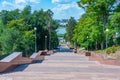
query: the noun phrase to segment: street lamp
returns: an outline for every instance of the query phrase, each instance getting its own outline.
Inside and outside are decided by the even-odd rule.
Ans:
[[[45,36],[45,50],[47,50],[47,36]]]
[[[87,44],[87,49],[88,51],[89,42],[88,44],[88,39],[89,37],[87,35],[87,42],[88,46]]]
[[[51,48],[51,33],[50,26],[50,22],[48,23],[49,35],[49,51]]]
[[[38,28],[34,27],[35,33],[35,53],[37,52],[37,48],[36,37],[37,39],[36,33],[37,29]]]
[[[88,40],[88,35],[87,38]]]
[[[109,29],[106,29],[106,49],[108,46],[108,33]]]
[[[119,33],[117,31],[116,34],[116,38],[118,38]]]

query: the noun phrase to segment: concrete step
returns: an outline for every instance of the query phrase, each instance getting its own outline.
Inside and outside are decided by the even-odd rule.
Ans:
[[[74,57],[45,57],[45,60],[77,60],[84,61],[88,61],[88,58],[84,58]]]
[[[57,53],[53,55],[50,56],[86,56],[81,54],[68,53]]]
[[[12,75],[6,74],[6,76],[2,76],[2,77],[0,75],[0,78],[4,78],[3,77],[5,78],[7,75],[7,78],[13,78],[15,80],[23,80],[21,79],[25,80],[23,79],[28,80],[33,80],[31,79],[35,80],[37,79],[44,80],[53,80],[51,79],[56,80],[66,80],[64,79],[69,80],[67,79],[72,80],[113,80],[111,79],[115,80],[119,80],[119,77],[120,75],[113,74],[107,73],[109,74],[105,74],[91,73],[73,73],[75,72],[69,73],[47,73],[33,72],[23,72],[25,73],[19,72],[14,73],[10,74]]]
[[[120,79],[112,78],[113,79],[109,78],[91,78],[93,79],[89,78],[85,79],[86,78],[79,78],[81,79],[75,78],[58,78],[60,79],[56,78],[58,79],[54,78],[48,77],[50,78],[46,77],[45,78],[37,77],[16,77],[12,78],[8,77],[1,77],[1,80],[69,80],[67,79],[72,80],[120,80]]]
[[[108,65],[110,66],[105,65],[101,65],[99,62],[95,61],[89,61],[89,58],[83,55],[81,55],[70,53],[57,53],[50,56],[46,56],[44,61],[41,63],[28,64],[22,65],[17,68],[12,72],[3,74],[0,74],[0,80],[120,80],[120,67],[116,66],[114,66]]]
[[[72,65],[72,63],[85,64],[101,64],[97,61],[93,61],[83,60],[48,60],[46,59],[42,62],[45,63],[63,63],[63,64],[67,63],[71,63]]]
[[[72,66],[71,63],[64,63],[66,64],[60,63],[59,64],[53,63],[45,63],[40,65],[39,64],[29,65],[29,68],[52,68],[50,67],[55,68],[86,68],[91,66],[91,67],[95,66],[94,67],[96,66],[97,67],[101,65],[97,64],[99,65],[87,64],[81,64],[81,65],[77,63],[72,63]]]

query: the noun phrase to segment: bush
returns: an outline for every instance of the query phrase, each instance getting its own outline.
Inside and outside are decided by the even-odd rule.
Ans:
[[[106,51],[107,54],[114,53],[116,52],[118,48],[114,46],[107,48]]]
[[[0,60],[4,58],[10,54],[0,54]]]

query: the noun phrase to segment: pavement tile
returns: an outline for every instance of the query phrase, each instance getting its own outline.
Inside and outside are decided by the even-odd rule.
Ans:
[[[0,80],[120,80],[120,68],[119,66],[107,65],[100,64],[99,62],[95,61],[89,61],[89,58],[83,55],[81,55],[75,54],[71,52],[63,53],[64,52],[60,53],[61,52],[54,54],[50,56],[46,56],[44,61],[42,63],[38,63],[27,65],[22,65],[17,68],[12,72],[4,74],[0,74]]]

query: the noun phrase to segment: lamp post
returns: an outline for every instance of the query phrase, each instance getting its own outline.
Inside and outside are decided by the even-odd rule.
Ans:
[[[50,22],[48,23],[49,35],[49,51],[51,48],[51,33],[50,26]]]
[[[108,46],[108,31],[110,30],[106,29],[106,49]]]
[[[47,50],[47,36],[45,36],[45,50]]]
[[[119,34],[120,33],[116,32],[116,47],[117,45],[117,39]]]
[[[88,44],[89,46],[88,39],[88,35],[87,37],[87,45],[88,43],[87,48],[88,51]]]
[[[37,28],[35,27],[34,26],[35,34],[35,54],[37,51],[37,46],[36,43],[37,45],[36,40],[37,36],[36,35]]]

